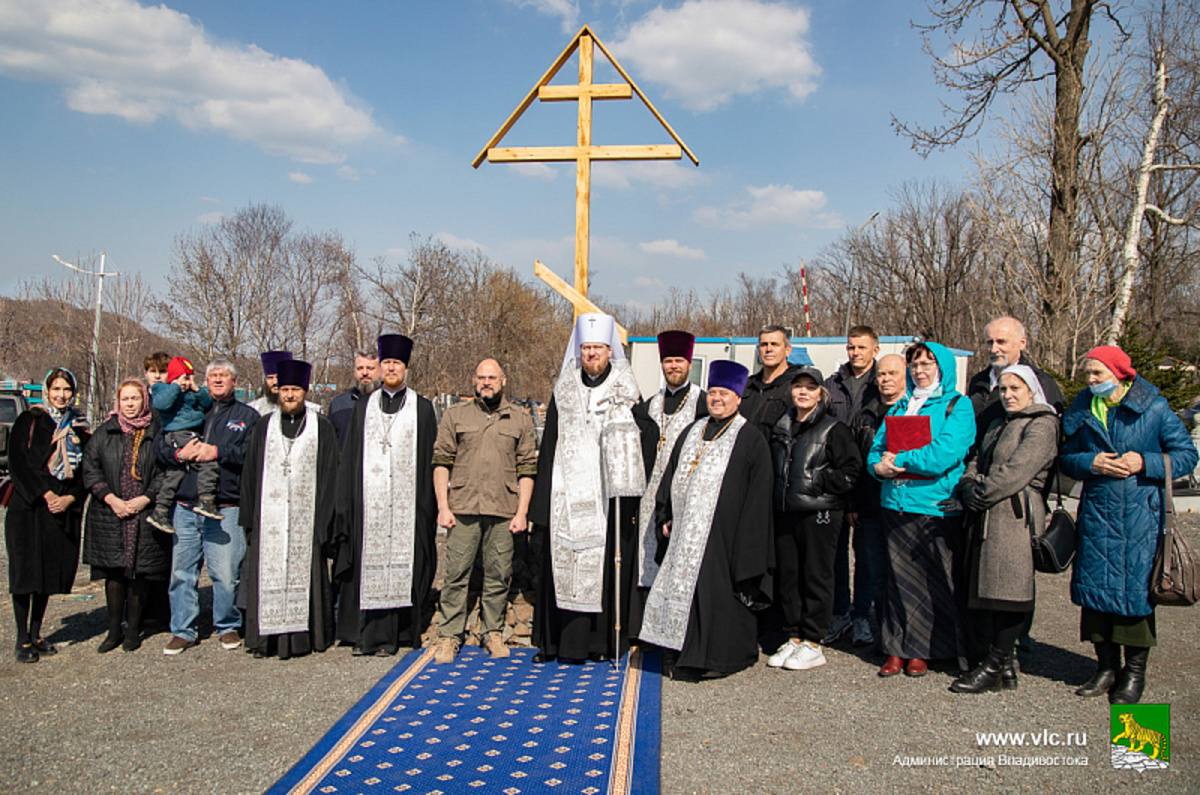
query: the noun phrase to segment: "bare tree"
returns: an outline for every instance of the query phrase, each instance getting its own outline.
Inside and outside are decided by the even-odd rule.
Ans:
[[[938,82],[955,93],[955,101],[942,104],[949,118],[944,125],[927,128],[893,120],[896,130],[910,137],[919,152],[954,145],[978,131],[998,98],[1046,80],[1052,82],[1054,97],[1049,164],[1049,206],[1045,248],[1039,261],[1042,272],[1037,316],[1044,333],[1049,363],[1061,369],[1068,358],[1071,297],[1077,272],[1076,224],[1080,197],[1079,157],[1086,142],[1081,126],[1087,58],[1091,48],[1091,26],[1096,12],[1108,12],[1112,7],[1097,0],[1064,0],[1057,5],[1049,0],[929,0],[934,22],[919,26],[925,35],[925,49],[933,59]],[[943,47],[942,35],[949,39],[949,48]]]

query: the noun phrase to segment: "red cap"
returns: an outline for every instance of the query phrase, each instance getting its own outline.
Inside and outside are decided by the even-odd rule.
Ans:
[[[187,358],[178,356],[171,359],[168,365],[167,372],[167,383],[171,383],[181,376],[194,373],[194,368],[191,362]]]
[[[1120,381],[1130,381],[1136,376],[1136,372],[1132,365],[1130,357],[1119,347],[1106,345],[1096,347],[1086,354],[1085,359],[1094,359],[1105,365]]]

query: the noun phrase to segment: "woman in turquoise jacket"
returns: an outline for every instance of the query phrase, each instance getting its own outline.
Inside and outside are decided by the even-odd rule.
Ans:
[[[887,417],[922,416],[929,418],[931,442],[917,449],[888,453],[887,420],[877,432],[867,459],[868,470],[882,481],[881,509],[889,563],[881,628],[883,649],[888,658],[878,675],[887,677],[903,672],[910,676],[923,676],[929,659],[957,658],[961,668],[966,666],[964,637],[954,585],[954,562],[962,537],[961,509],[950,501],[964,468],[964,460],[976,435],[972,404],[957,391],[954,355],[941,344],[922,342],[906,350],[908,392],[889,412]]]

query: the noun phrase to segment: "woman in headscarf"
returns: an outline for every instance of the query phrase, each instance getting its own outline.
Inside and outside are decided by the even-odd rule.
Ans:
[[[1148,600],[1153,561],[1163,525],[1164,454],[1169,455],[1174,476],[1182,476],[1196,465],[1197,453],[1183,425],[1156,387],[1137,374],[1128,355],[1116,346],[1098,346],[1086,355],[1083,368],[1089,389],[1080,392],[1064,416],[1065,441],[1060,459],[1062,473],[1083,482],[1077,521],[1077,547],[1071,582],[1071,601],[1081,606],[1081,640],[1094,643],[1099,668],[1075,693],[1090,698],[1107,693],[1112,704],[1138,703],[1143,691],[1150,647],[1157,645],[1154,607]],[[1120,663],[1124,645],[1124,668]]]
[[[951,692],[974,693],[1017,686],[1016,672],[1012,665],[1014,644],[1034,604],[1034,572],[1030,537],[1044,529],[1046,512],[1044,489],[1058,451],[1059,423],[1055,410],[1048,404],[1038,377],[1029,366],[1017,364],[1004,369],[999,378],[1000,399],[1005,413],[988,426],[981,444],[968,461],[958,486],[960,499],[968,511],[968,608],[990,611],[993,623],[987,657],[975,668],[951,683]]]
[[[10,432],[9,468],[14,488],[4,525],[9,567],[9,589],[13,599],[17,633],[16,657],[19,662],[33,663],[58,651],[40,635],[49,595],[70,593],[79,559],[80,524],[84,493],[80,465],[91,428],[75,408],[76,380],[69,370],[57,367],[48,373],[43,384],[43,402],[18,416]]]
[[[964,460],[975,437],[974,413],[970,401],[957,392],[954,353],[940,344],[920,342],[908,347],[905,356],[909,368],[907,394],[894,405],[878,430],[867,459],[868,471],[882,481],[881,499],[882,519],[888,549],[887,594],[881,627],[883,651],[888,657],[878,674],[885,677],[905,672],[908,676],[923,676],[928,670],[927,660],[957,658],[961,667],[965,667],[965,638],[955,591],[954,558],[961,545],[961,508],[949,500],[964,469]]]
[[[104,579],[109,631],[97,650],[103,654],[121,645],[125,651],[134,651],[141,646],[141,625],[148,580],[166,581],[171,569],[171,537],[153,528],[148,521],[162,475],[153,458],[153,441],[161,423],[151,410],[149,391],[143,382],[135,378],[123,381],[117,391],[115,405],[86,448],[83,461],[84,484],[92,498],[85,526],[83,560],[92,566],[92,580]]]

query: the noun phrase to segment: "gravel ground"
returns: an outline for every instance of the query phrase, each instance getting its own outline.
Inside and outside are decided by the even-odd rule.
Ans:
[[[1109,706],[1104,700],[1077,699],[1070,691],[1093,671],[1090,646],[1077,642],[1078,609],[1069,603],[1067,575],[1039,576],[1034,661],[1017,691],[976,696],[949,694],[950,672],[940,669],[921,679],[876,677],[882,658],[846,645],[825,651],[829,665],[806,672],[771,671],[762,664],[729,679],[692,684],[664,681],[662,728],[662,791],[667,792],[925,791],[1106,791],[1119,788],[1200,792],[1200,687],[1186,663],[1200,646],[1200,608],[1159,610],[1160,646],[1151,654],[1147,702],[1172,704],[1171,768],[1143,773],[1112,770],[1109,761]],[[165,632],[149,638],[139,652],[95,654],[107,626],[102,591],[82,566],[74,594],[51,598],[44,634],[62,649],[58,655],[31,666],[14,662],[11,601],[4,586],[0,595],[0,792],[260,792],[288,770],[397,660],[351,657],[346,647],[290,661],[254,660],[242,651],[224,651],[212,636],[178,657],[164,657]],[[982,749],[975,732],[1086,732],[1086,747]],[[1087,766],[1019,767],[1000,763],[999,756],[1087,759]],[[1200,551],[1200,515],[1183,515],[1190,542]],[[911,757],[948,757],[949,766],[905,766]],[[202,616],[208,615],[208,588],[203,589]],[[997,758],[993,766],[978,763],[980,756]]]

